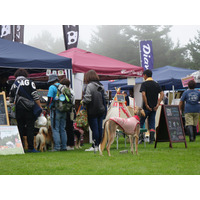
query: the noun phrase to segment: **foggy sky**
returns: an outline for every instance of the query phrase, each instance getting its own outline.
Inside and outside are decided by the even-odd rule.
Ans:
[[[169,35],[174,43],[176,44],[179,39],[181,45],[186,45],[189,41],[189,39],[194,39],[194,36],[197,36],[197,30],[200,30],[200,25],[174,25],[171,29],[171,33],[170,31]],[[25,33],[24,40],[26,45],[31,39],[32,39],[42,32],[42,31],[46,30],[52,34],[52,36],[56,38],[63,37],[63,34],[62,25],[25,25]],[[90,37],[93,31],[94,29],[95,31],[96,26],[92,25],[80,25],[79,28],[80,32],[79,39],[87,43],[89,43]]]

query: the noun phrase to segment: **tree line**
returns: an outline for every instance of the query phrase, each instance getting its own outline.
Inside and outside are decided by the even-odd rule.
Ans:
[[[178,67],[194,69],[198,70],[200,67],[200,31],[197,31],[197,36],[195,36],[193,40],[190,39],[188,43],[184,46],[180,45],[179,40],[175,45],[169,36],[172,26],[168,25],[163,26],[161,25],[99,25],[93,33],[90,40],[88,44],[83,41],[79,40],[78,47],[92,52],[98,54],[109,57],[138,66],[140,66],[139,43],[140,40],[152,40],[153,47],[154,61],[154,68],[162,67],[168,65]],[[54,39],[52,35],[49,32],[45,31],[29,42],[28,44],[53,53],[58,53],[64,51],[64,43],[62,38]]]

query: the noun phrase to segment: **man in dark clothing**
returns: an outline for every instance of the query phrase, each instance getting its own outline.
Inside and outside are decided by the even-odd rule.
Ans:
[[[34,82],[28,79],[27,80],[28,75],[27,71],[24,69],[19,69],[15,72],[14,76],[17,78],[11,87],[10,94],[10,102],[13,103],[13,101],[16,105],[16,116],[17,124],[22,142],[24,146],[23,137],[25,135],[27,135],[28,148],[28,152],[33,152],[31,153],[39,152],[34,149],[34,129],[35,117],[32,110],[28,110],[18,101],[18,97],[21,96],[27,99],[29,98],[26,96],[30,96],[38,105],[38,106],[42,108],[40,102],[38,93]],[[17,96],[16,98],[14,97]]]
[[[126,91],[123,91],[122,93],[125,97],[126,106],[129,106],[129,97]]]
[[[143,82],[141,86],[140,91],[142,93],[143,103],[143,107],[146,116],[141,118],[140,126],[143,127],[144,124],[147,117],[148,117],[148,126],[150,134],[150,142],[148,143],[153,143],[154,139],[155,131],[155,118],[156,112],[164,96],[164,94],[159,84],[152,79],[152,71],[150,70],[145,70],[143,73],[143,77],[145,81],[146,82]],[[160,98],[158,98],[158,96],[160,93]]]
[[[167,105],[168,105],[168,93],[166,93],[166,97],[164,99],[164,104]]]

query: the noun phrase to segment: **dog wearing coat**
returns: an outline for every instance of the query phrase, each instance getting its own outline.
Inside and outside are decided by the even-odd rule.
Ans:
[[[133,145],[133,137],[135,141],[135,150],[137,155],[138,153],[138,142],[140,130],[140,120],[141,116],[145,116],[145,113],[143,109],[136,106],[134,110],[134,116],[126,119],[118,117],[112,117],[104,123],[104,132],[103,136],[102,141],[99,146],[99,151],[101,156],[102,155],[104,154],[102,153],[105,147],[106,143],[108,143],[107,144],[106,148],[109,156],[111,156],[110,151],[111,144],[112,144],[115,138],[116,134],[116,130],[118,129],[122,130],[125,134],[129,136],[131,147],[131,153],[134,154]]]

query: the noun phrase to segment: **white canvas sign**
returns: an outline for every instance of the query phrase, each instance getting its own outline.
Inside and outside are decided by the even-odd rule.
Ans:
[[[17,126],[0,126],[0,155],[18,154],[24,154],[24,152],[22,144],[19,133]]]

